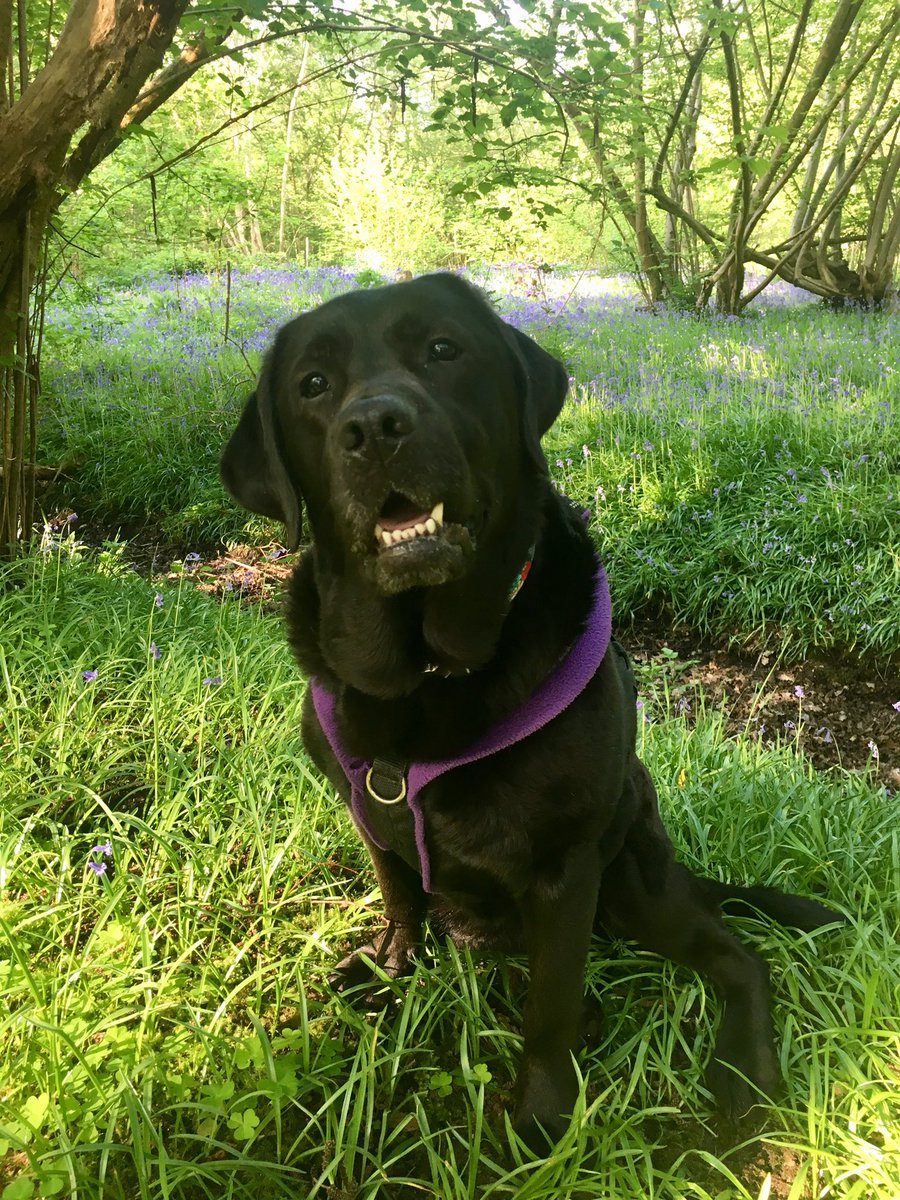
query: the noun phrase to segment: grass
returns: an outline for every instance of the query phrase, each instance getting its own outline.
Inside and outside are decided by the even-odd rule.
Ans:
[[[790,1161],[795,1194],[894,1199],[900,1170],[898,898],[900,885],[895,799],[860,776],[819,777],[790,751],[723,737],[720,718],[708,713],[692,730],[658,698],[641,734],[681,856],[694,866],[826,896],[851,916],[850,927],[801,936],[746,921],[740,926],[771,962],[787,1094],[751,1135],[715,1129],[702,1077],[718,1006],[699,979],[624,945],[597,944],[588,979],[606,1014],[601,1041],[579,1061],[585,1080],[578,1120],[551,1158],[535,1163],[511,1141],[503,1107],[518,1057],[525,966],[517,961],[481,963],[434,941],[409,986],[392,985],[386,1009],[362,1014],[334,998],[325,981],[329,965],[379,914],[373,879],[340,805],[308,768],[297,738],[301,689],[276,620],[237,598],[218,606],[193,588],[189,575],[159,585],[139,577],[113,555],[100,565],[70,544],[6,568],[0,587],[4,680],[0,912],[7,950],[0,965],[2,1079],[0,1132],[6,1200],[32,1195],[101,1197],[438,1196],[754,1197],[763,1194],[767,1163]]]
[[[645,675],[642,741],[679,854],[695,868],[826,897],[850,922],[805,936],[747,920],[733,924],[770,962],[786,1092],[743,1130],[719,1126],[702,1080],[719,1007],[700,979],[624,944],[596,942],[587,981],[605,1015],[599,1038],[578,1057],[583,1083],[576,1120],[550,1156],[534,1160],[511,1135],[506,1110],[518,1055],[527,966],[518,959],[480,961],[432,938],[411,982],[385,985],[383,1007],[362,1011],[338,1000],[327,986],[328,967],[380,918],[374,878],[340,804],[307,764],[298,737],[302,687],[277,618],[236,591],[219,604],[194,586],[191,562],[167,579],[145,579],[130,569],[127,545],[87,555],[68,530],[47,531],[42,549],[0,571],[0,1200],[69,1196],[98,1200],[305,1197],[327,1200],[472,1200],[476,1197],[755,1200],[776,1197],[896,1200],[900,1175],[900,849],[894,797],[867,775],[819,775],[791,749],[724,735],[722,713],[704,712],[690,724],[668,700],[665,673]],[[551,459],[558,481],[589,507],[623,603],[684,605],[693,594],[699,620],[728,621],[749,639],[777,581],[814,605],[817,595],[786,549],[770,578],[743,519],[784,523],[803,552],[827,516],[858,545],[817,550],[834,580],[830,606],[873,599],[840,570],[890,553],[883,492],[889,485],[886,392],[893,349],[879,320],[778,310],[745,324],[642,317],[625,294],[592,301],[542,334],[568,350],[578,372],[576,400],[554,432]],[[177,351],[188,335],[180,303],[218,330],[217,283],[191,281],[58,313],[50,388],[44,453],[79,456],[77,504],[87,513],[167,521],[175,535],[208,538],[246,532],[208,478],[250,367],[212,342],[202,356],[209,390],[195,387],[200,368]],[[772,375],[804,395],[841,360],[859,395],[819,395],[819,415],[776,405],[761,374],[742,381],[712,365],[758,341]],[[236,284],[231,330],[250,358],[249,331],[296,301],[287,278],[277,296],[251,277]],[[703,563],[718,548],[746,555],[745,603],[732,611]],[[836,627],[803,621],[803,605],[785,611],[779,627],[788,650],[838,640]],[[141,358],[134,314],[162,312]],[[888,576],[880,616],[896,622],[900,607]],[[782,514],[795,470],[808,501]],[[813,473],[831,472],[812,522]],[[509,306],[514,319],[533,324],[538,310]],[[156,342],[158,381],[143,380]]]

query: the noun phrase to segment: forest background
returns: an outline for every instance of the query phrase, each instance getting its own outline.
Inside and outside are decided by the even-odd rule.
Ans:
[[[222,261],[232,252],[303,256],[303,265],[353,258],[379,270],[502,257],[628,265],[648,301],[739,313],[777,276],[837,304],[881,305],[889,294],[900,241],[898,7],[887,0],[801,0],[795,7],[637,0],[626,6],[540,0],[348,5],[253,3],[237,10],[173,0],[6,1],[0,17],[0,275],[0,391],[4,464],[0,542],[9,549],[32,524],[41,314],[33,307],[52,280],[101,264],[160,261],[171,268]],[[746,287],[747,266],[763,271]]]

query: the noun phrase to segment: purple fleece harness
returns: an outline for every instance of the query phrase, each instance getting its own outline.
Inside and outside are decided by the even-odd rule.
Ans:
[[[491,755],[524,739],[545,725],[570,705],[594,676],[608,648],[611,632],[611,603],[605,570],[598,560],[595,578],[594,601],[585,627],[562,660],[522,706],[499,721],[460,754],[448,759],[410,763],[405,773],[404,784],[396,798],[384,799],[371,788],[372,764],[349,754],[339,740],[335,710],[335,697],[313,678],[311,682],[312,701],[323,731],[351,787],[351,808],[355,820],[376,845],[384,849],[395,848],[374,834],[365,809],[370,802],[393,805],[405,799],[407,811],[412,815],[415,843],[424,890],[430,892],[431,875],[420,795],[426,786],[441,775],[455,768]]]

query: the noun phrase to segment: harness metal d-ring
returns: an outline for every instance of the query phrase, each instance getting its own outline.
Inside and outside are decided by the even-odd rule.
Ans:
[[[385,798],[375,791],[372,785],[372,778],[374,767],[370,767],[367,772],[365,778],[366,788],[371,797],[383,805],[393,805],[405,800],[407,793],[407,785],[405,775],[401,780],[401,789],[398,795],[393,798]]]

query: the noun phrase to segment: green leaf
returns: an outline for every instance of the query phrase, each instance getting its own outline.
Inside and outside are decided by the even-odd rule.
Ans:
[[[512,123],[519,111],[521,106],[521,101],[519,97],[514,97],[511,101],[500,109],[500,120],[504,127],[508,128]]]
[[[214,1108],[221,1113],[225,1113],[226,1102],[232,1098],[235,1092],[235,1085],[233,1081],[227,1080],[222,1082],[206,1084],[202,1088],[200,1094],[201,1102]]]
[[[441,1071],[433,1074],[429,1082],[429,1088],[434,1091],[440,1096],[446,1096],[450,1095],[452,1090],[453,1078],[451,1074],[445,1071]]]
[[[49,1107],[50,1102],[48,1093],[43,1092],[38,1095],[29,1097],[25,1102],[22,1109],[22,1116],[35,1130],[39,1130],[44,1123]]]
[[[252,1065],[260,1067],[265,1063],[265,1052],[257,1039],[247,1039],[237,1045],[234,1052],[234,1063],[240,1070],[246,1070]]]
[[[7,1185],[0,1194],[0,1200],[26,1200],[33,1195],[34,1187],[34,1180],[24,1175],[20,1176]]]
[[[240,1112],[233,1112],[228,1118],[228,1125],[239,1140],[248,1140],[252,1138],[260,1123],[260,1119],[252,1109],[248,1108]]]

